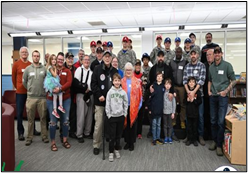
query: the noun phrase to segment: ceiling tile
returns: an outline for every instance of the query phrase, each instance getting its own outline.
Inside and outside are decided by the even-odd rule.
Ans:
[[[151,2],[151,6],[154,7],[167,6],[172,6],[172,2]]]
[[[129,15],[131,16],[126,16],[128,15],[124,16],[116,16],[116,17],[120,23],[124,26],[128,26],[137,25],[137,24],[133,16]]]
[[[211,12],[212,11],[192,11],[192,12],[189,17],[187,21],[187,23],[188,23],[203,22],[206,18]]]
[[[204,22],[219,22],[233,10],[213,10],[215,11],[211,11],[213,12],[208,16]]]
[[[136,15],[135,18],[139,26],[140,25],[152,25],[153,23],[152,16],[150,15]]]
[[[60,6],[59,2],[35,2],[38,4],[45,7],[54,6]]]
[[[190,11],[186,11],[188,12],[174,12],[171,14],[170,23],[177,23],[186,22],[190,14]]]
[[[94,2],[84,2],[82,3],[92,11],[107,10],[108,10],[110,9],[106,6],[104,2],[96,2],[98,3]]]
[[[128,4],[127,6],[127,2],[105,2],[105,5],[109,7],[111,9],[129,9]]]
[[[89,11],[86,7],[81,4],[80,6],[80,4],[76,6],[72,5],[66,5],[65,8],[66,8],[71,12],[84,12]]]
[[[235,20],[233,21],[238,20],[239,20],[243,18],[246,14],[246,10],[244,9],[236,9],[238,10],[234,10],[223,19],[222,21],[228,21]]]
[[[152,16],[154,24],[155,25],[168,24],[170,20],[170,14],[166,15],[160,14],[154,14],[152,15],[153,17]]]
[[[68,10],[62,6],[60,5],[58,6],[51,6],[43,7],[46,9],[54,13],[68,13]]]
[[[110,27],[113,26],[111,27],[121,26],[121,23],[115,18],[117,17],[108,17],[106,18],[100,18],[102,22],[103,21],[106,25],[106,26]]]
[[[132,8],[139,8],[150,7],[150,2],[128,2],[128,3],[131,9]]]

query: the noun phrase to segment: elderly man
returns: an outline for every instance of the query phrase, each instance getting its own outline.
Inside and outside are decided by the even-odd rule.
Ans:
[[[74,62],[74,66],[77,70],[77,68],[82,66],[83,60],[84,55],[85,53],[83,49],[79,49],[78,56],[79,60],[75,63]]]

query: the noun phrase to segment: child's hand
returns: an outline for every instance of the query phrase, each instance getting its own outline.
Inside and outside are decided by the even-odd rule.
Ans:
[[[172,114],[171,117],[173,120],[175,115],[173,114]]]
[[[190,102],[190,98],[188,97],[187,96],[187,101]]]

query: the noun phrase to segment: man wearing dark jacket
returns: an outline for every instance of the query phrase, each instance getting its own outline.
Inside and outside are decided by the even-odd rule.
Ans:
[[[97,58],[91,63],[90,67],[91,71],[94,71],[94,69],[97,65],[102,64],[103,64],[103,59],[102,61],[103,55],[102,57],[103,51],[104,50],[100,47],[99,46],[96,50],[96,54],[97,52],[96,56]]]
[[[95,125],[93,137],[93,149],[94,147],[93,153],[96,155],[100,154],[99,153],[99,149],[101,145],[102,141],[103,118],[106,103],[105,101],[107,93],[112,86],[112,83],[113,75],[118,72],[116,68],[112,67],[111,63],[112,59],[112,55],[110,51],[106,50],[103,54],[103,61],[104,63],[95,67],[94,71],[92,75],[91,88],[94,96],[95,110]]]
[[[218,44],[212,43],[212,35],[211,33],[207,33],[205,37],[207,44],[202,48],[201,53],[201,62],[203,63],[207,62],[207,58],[206,57],[207,51],[210,49],[214,49],[214,48],[219,46]]]

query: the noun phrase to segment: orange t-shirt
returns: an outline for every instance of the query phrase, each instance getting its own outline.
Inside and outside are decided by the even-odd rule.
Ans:
[[[28,61],[25,63],[20,59],[14,63],[12,69],[12,82],[14,86],[16,89],[16,93],[21,94],[27,94],[27,91],[25,87],[23,86],[22,81],[23,73],[26,67],[32,64],[30,63],[32,62]]]

